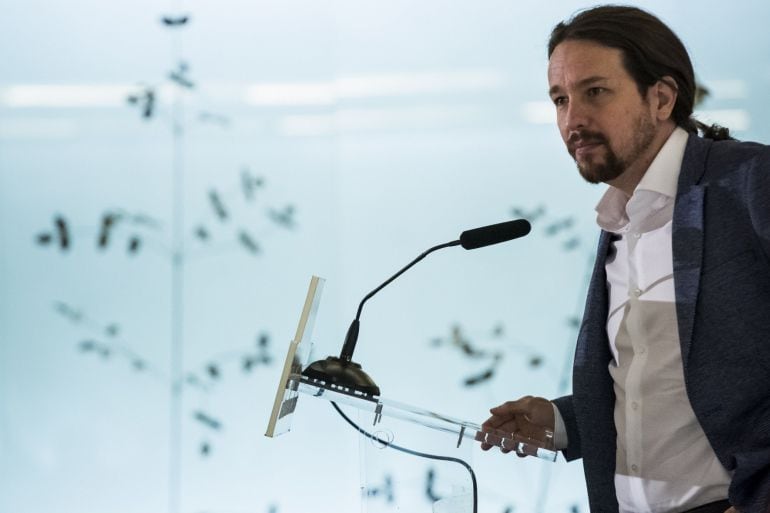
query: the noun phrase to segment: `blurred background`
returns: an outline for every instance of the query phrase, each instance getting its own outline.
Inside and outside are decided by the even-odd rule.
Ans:
[[[291,433],[273,440],[263,437],[286,349],[294,334],[311,275],[327,278],[314,336],[316,358],[337,353],[361,297],[428,247],[456,238],[465,229],[525,216],[533,222],[528,238],[470,253],[454,247],[432,256],[366,305],[355,359],[374,377],[386,397],[480,424],[491,406],[525,394],[553,397],[569,392],[571,358],[597,235],[593,207],[604,189],[582,183],[558,136],[546,88],[546,42],[551,26],[587,4],[564,0],[547,3],[477,0],[473,2],[337,0],[127,2],[0,0],[0,403],[0,511],[12,513],[263,513],[390,511],[431,511],[431,498],[445,493],[444,466],[405,458],[371,468],[357,436],[325,402],[301,397]],[[636,2],[668,21],[690,50],[699,80],[709,93],[698,109],[699,118],[731,127],[738,138],[769,142],[770,4],[757,0],[660,2]],[[522,459],[476,448],[467,451],[479,476],[480,512],[587,512],[581,464]]]

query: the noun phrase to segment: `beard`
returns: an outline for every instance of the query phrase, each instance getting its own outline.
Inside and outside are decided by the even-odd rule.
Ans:
[[[652,121],[647,117],[640,115],[634,124],[634,131],[630,146],[623,151],[621,155],[614,151],[607,137],[603,133],[584,130],[573,133],[569,138],[567,142],[568,151],[575,161],[582,177],[591,184],[606,183],[617,178],[621,175],[648,150],[655,137],[655,127]],[[577,162],[575,144],[579,141],[585,144],[598,144],[604,147],[604,161],[597,162],[595,156],[589,155],[582,164]]]

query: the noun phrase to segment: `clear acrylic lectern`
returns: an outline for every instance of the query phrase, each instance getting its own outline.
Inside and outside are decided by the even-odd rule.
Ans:
[[[483,432],[480,425],[433,412],[429,410],[376,396],[368,396],[352,390],[302,376],[302,371],[309,363],[312,332],[320,301],[324,280],[314,276],[311,281],[295,336],[290,345],[278,385],[266,435],[272,437],[288,432],[291,426],[292,415],[296,409],[300,394],[317,398],[338,404],[348,405],[358,410],[362,428],[375,432],[384,417],[396,419],[416,425],[425,431],[425,436],[443,434],[442,438],[452,440],[452,444],[446,444],[447,451],[459,448],[465,440],[486,442],[502,448],[552,461],[556,459],[557,454],[553,449],[553,434],[546,430],[543,440],[534,440],[511,434]],[[472,512],[463,507],[445,511],[462,512]],[[434,506],[434,511],[446,510]]]

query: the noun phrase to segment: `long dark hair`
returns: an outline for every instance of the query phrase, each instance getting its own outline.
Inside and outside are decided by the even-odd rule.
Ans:
[[[689,132],[696,133],[700,130],[704,137],[717,140],[731,139],[729,129],[718,125],[709,126],[696,120],[692,116],[696,95],[696,85],[692,63],[685,47],[676,34],[657,17],[636,7],[611,5],[604,5],[581,11],[568,20],[557,24],[551,32],[548,47],[549,58],[558,44],[568,40],[585,40],[621,50],[625,68],[634,80],[640,93],[644,96],[649,88],[665,76],[672,77],[678,90],[677,98],[672,113],[674,122]]]

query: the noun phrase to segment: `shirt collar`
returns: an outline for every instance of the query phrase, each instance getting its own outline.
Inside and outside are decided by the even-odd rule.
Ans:
[[[676,195],[678,179],[687,141],[689,134],[680,127],[676,127],[664,144],[634,190],[634,196],[640,191],[647,191],[668,198],[672,198]],[[609,186],[596,207],[597,214],[597,224],[604,230],[615,232],[621,231],[628,224],[629,220],[626,207],[630,199],[619,189]]]

